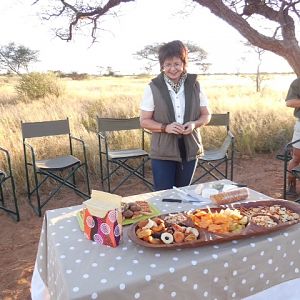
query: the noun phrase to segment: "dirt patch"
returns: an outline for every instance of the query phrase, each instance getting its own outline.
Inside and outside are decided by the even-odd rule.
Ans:
[[[1,267],[0,280],[0,299],[30,299],[30,284],[35,261],[39,238],[43,219],[36,216],[24,197],[19,200],[19,204],[21,219],[19,223],[14,222],[5,212],[0,211],[0,263]],[[275,158],[275,155],[259,155],[254,158],[245,157],[236,159],[234,170],[234,181],[246,184],[251,188],[274,198],[280,198],[282,193],[283,175],[283,163]],[[46,208],[50,209],[81,204],[82,199],[73,192],[68,193],[68,190],[64,190],[47,204]],[[119,195],[126,196],[143,193],[150,192],[143,184],[132,179],[118,191]],[[92,182],[92,189],[100,189],[100,182]]]

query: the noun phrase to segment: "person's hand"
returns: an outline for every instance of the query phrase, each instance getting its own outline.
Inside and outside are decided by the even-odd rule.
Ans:
[[[196,126],[195,122],[191,121],[189,122],[188,122],[183,125],[184,129],[182,133],[183,135],[187,135],[191,134],[196,127]]]
[[[167,133],[178,134],[182,134],[184,129],[184,126],[182,124],[175,122],[168,124],[165,130]]]

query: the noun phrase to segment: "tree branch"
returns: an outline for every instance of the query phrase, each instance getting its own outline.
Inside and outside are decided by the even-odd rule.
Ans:
[[[228,7],[220,0],[211,1],[209,0],[192,0],[199,4],[204,6],[210,9],[212,13],[218,16],[238,30],[242,35],[254,45],[267,50],[275,52],[277,51],[278,54],[283,55],[286,50],[286,41],[280,40],[261,34],[250,25],[247,20],[244,19],[243,16],[235,12]],[[263,12],[257,11],[258,7],[254,5],[253,12],[257,13],[264,16],[271,16],[272,20],[278,19],[279,17],[275,15],[275,11],[273,9],[269,10],[265,8],[265,4],[261,7]],[[250,2],[258,6],[257,2],[262,3],[264,2],[257,0],[251,1],[244,1],[246,2]],[[293,34],[288,38],[293,40]],[[293,25],[289,23],[287,26],[291,27]]]
[[[118,0],[96,1],[96,5],[92,7],[88,4],[84,5],[83,1],[75,1],[75,3],[70,4],[69,0],[59,0],[61,7],[55,7],[56,12],[48,12],[43,18],[47,20],[54,17],[68,17],[69,19],[68,26],[64,29],[59,27],[56,31],[56,34],[60,39],[68,41],[72,40],[74,31],[78,29],[82,22],[89,22],[92,24],[91,35],[93,42],[96,40],[96,34],[98,29],[98,25],[100,18],[108,14],[108,12],[112,10],[116,7],[122,3],[125,3],[134,1],[136,0]],[[39,3],[39,0],[36,0],[33,4]],[[103,2],[106,2],[103,6]]]

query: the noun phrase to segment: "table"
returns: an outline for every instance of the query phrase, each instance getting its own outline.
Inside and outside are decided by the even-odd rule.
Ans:
[[[79,227],[76,217],[76,213],[82,206],[69,207],[47,211],[44,218],[32,282],[32,299],[53,299],[57,300],[78,299],[103,299],[107,300],[124,299],[221,299],[265,299],[270,296],[274,299],[299,299],[300,287],[300,224],[289,227],[283,230],[266,235],[214,245],[195,248],[166,250],[154,249],[147,248],[134,244],[127,236],[128,227],[123,227],[123,242],[116,248],[101,246],[85,238]],[[176,191],[168,190],[126,197],[126,200],[149,200],[163,213],[178,211],[199,207],[199,204],[161,202],[162,198],[179,197]],[[250,200],[271,199],[265,195],[250,189]],[[203,188],[203,184],[187,187],[196,190]]]

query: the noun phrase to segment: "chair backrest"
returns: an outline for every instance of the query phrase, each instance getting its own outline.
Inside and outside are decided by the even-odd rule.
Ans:
[[[98,132],[113,131],[130,130],[137,129],[141,129],[139,117],[129,118],[130,119],[110,118],[103,118],[97,117],[97,128]]]
[[[70,119],[66,119],[62,120],[47,121],[39,122],[31,122],[25,123],[21,122],[21,126],[23,139],[29,138],[40,137],[52,136],[59,135],[68,134],[70,133],[69,120]]]
[[[219,148],[220,145],[225,142],[229,142],[224,140],[229,133],[230,129],[229,127],[230,119],[230,113],[228,112],[226,113],[218,113],[212,114],[210,122],[206,125],[202,127],[201,128],[201,133],[203,142],[206,148],[209,149]]]
[[[229,112],[222,114],[212,114],[210,122],[206,125],[209,126],[227,126],[227,127],[229,130],[230,116]]]

